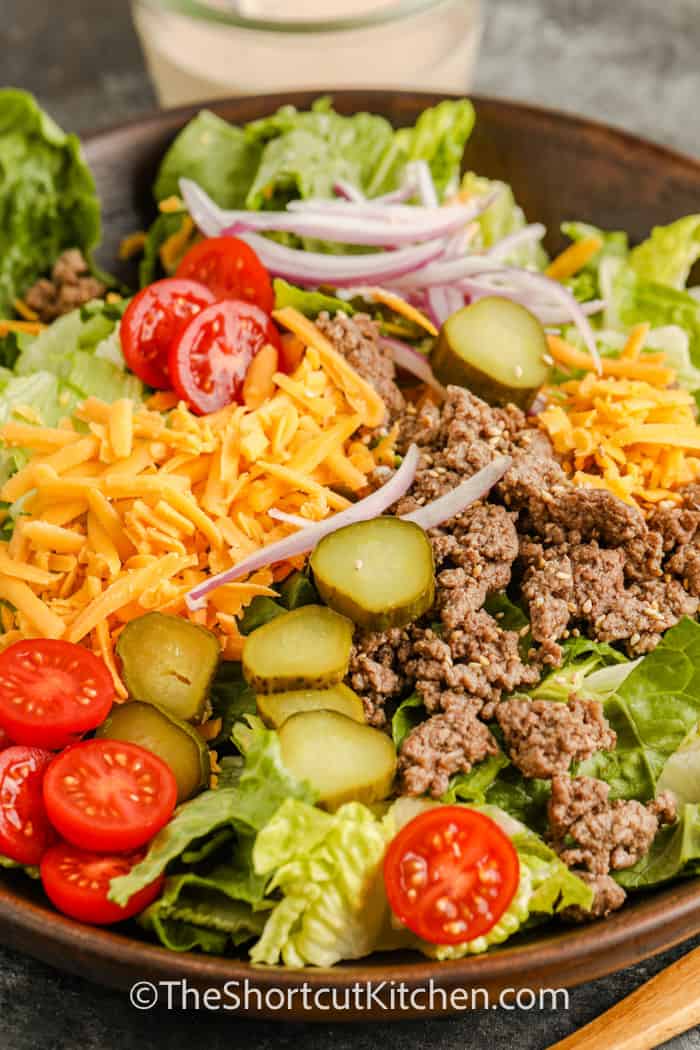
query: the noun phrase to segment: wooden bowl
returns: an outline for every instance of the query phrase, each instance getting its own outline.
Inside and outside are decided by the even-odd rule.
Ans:
[[[249,1002],[229,1012],[283,1020],[383,1020],[444,1013],[450,1010],[450,993],[459,989],[484,988],[493,993],[504,989],[568,987],[622,969],[700,932],[700,880],[688,881],[638,897],[610,919],[583,927],[545,927],[492,953],[440,965],[411,954],[386,954],[327,970],[261,969],[236,959],[173,953],[144,941],[135,925],[107,931],[82,925],[53,912],[37,886],[16,875],[4,874],[0,886],[0,935],[5,944],[71,973],[124,990],[138,981],[186,981],[190,988],[223,990],[229,981],[229,996],[249,990]],[[643,239],[651,227],[700,210],[700,163],[599,124],[536,108],[477,98],[477,126],[466,153],[465,166],[511,183],[530,220],[544,221],[550,231],[549,248],[558,248],[560,221],[573,218],[629,232],[633,240]],[[185,109],[162,113],[90,138],[86,148],[103,204],[105,232],[100,262],[114,271],[120,238],[148,223],[155,212],[150,190],[159,160],[173,136],[197,110]],[[384,115],[397,125],[412,124],[423,109],[438,102],[441,96],[416,92],[337,92],[335,102],[342,114],[366,110]],[[210,107],[223,117],[239,124],[266,115],[284,103],[307,108],[315,93],[297,93],[219,102]],[[339,996],[358,983],[370,984],[385,1007],[331,1012],[313,1004],[314,990],[336,989]],[[298,995],[290,1010],[279,1010],[280,992],[308,987],[309,1010]],[[417,994],[408,1010],[391,1001],[392,981]]]

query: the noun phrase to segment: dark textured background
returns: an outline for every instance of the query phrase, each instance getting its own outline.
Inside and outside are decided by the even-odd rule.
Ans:
[[[539,102],[607,120],[686,151],[700,154],[700,63],[700,12],[697,0],[486,0],[488,24],[476,85],[481,92]],[[689,945],[615,976],[572,991],[569,1013],[484,1012],[455,1020],[371,1026],[288,1026],[242,1022],[214,1014],[180,1015],[135,1012],[123,996],[62,975],[34,961],[0,949],[0,1050],[185,1050],[204,1045],[209,1050],[226,1050],[233,1043],[248,1050],[286,1050],[300,1044],[309,1050],[372,1050],[383,1041],[402,1050],[451,1050],[458,1047],[501,1050],[542,1050],[602,1012],[694,945]],[[154,106],[154,97],[130,23],[127,3],[115,0],[0,0],[1,82],[31,89],[65,127],[81,132],[143,114]],[[667,1045],[675,1050],[700,1050],[700,1034],[696,1030]]]

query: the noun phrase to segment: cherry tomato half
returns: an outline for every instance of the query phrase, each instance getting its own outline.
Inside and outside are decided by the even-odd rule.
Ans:
[[[423,939],[435,944],[448,945],[470,941],[487,933],[498,921],[513,899],[519,880],[519,860],[511,841],[496,823],[483,814],[461,806],[439,806],[420,814],[401,829],[388,848],[384,864],[385,887],[392,911],[406,926]]]
[[[175,807],[177,796],[177,784],[171,769],[154,754],[137,745],[117,740],[94,739],[71,746],[53,760],[44,779],[44,800],[49,819],[65,840],[82,848],[99,852],[119,852],[133,850],[145,844],[167,823]]]
[[[40,867],[41,880],[45,892],[57,910],[79,921],[96,925],[107,925],[125,920],[143,911],[160,893],[165,879],[163,875],[132,896],[124,908],[107,899],[112,878],[127,874],[144,856],[143,852],[121,855],[105,855],[85,851],[68,843],[61,842],[51,847],[43,856]]]
[[[56,838],[47,817],[42,796],[42,784],[46,770],[53,756],[48,752],[40,749],[17,745],[7,748],[0,753],[0,853],[21,864],[32,865],[38,864],[45,850]]]
[[[102,660],[82,646],[59,640],[31,639],[15,643],[0,654],[0,726],[15,743],[55,750],[61,749],[81,734],[101,724],[109,712],[115,695],[111,674]]]
[[[218,299],[233,299],[245,301],[257,306],[268,314],[273,310],[274,294],[269,274],[252,248],[239,238],[223,236],[203,240],[194,245],[185,255],[177,268],[176,277],[197,281],[209,288]]]
[[[204,308],[215,301],[215,297],[209,289],[194,281],[172,278],[167,278],[149,285],[136,295],[127,308],[121,322],[120,334],[123,354],[127,365],[146,385],[161,390],[170,390],[171,384],[168,369],[168,355],[173,342],[188,322]]]
[[[198,414],[212,413],[240,399],[243,382],[252,359],[267,342],[280,349],[279,333],[269,317],[257,307],[243,301],[229,300],[220,302],[206,308],[191,321],[173,344],[169,360],[170,374],[174,390]]]

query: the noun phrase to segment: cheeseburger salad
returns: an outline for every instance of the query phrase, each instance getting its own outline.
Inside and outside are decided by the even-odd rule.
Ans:
[[[681,217],[632,247],[625,233],[565,222],[567,249],[550,259],[541,224],[527,222],[509,187],[468,170],[472,104],[448,99],[399,131],[375,114],[338,115],[328,99],[235,128],[205,110],[181,131],[163,159],[154,187],[156,221],[125,239],[121,255],[140,259],[140,290],[123,287],[94,264],[101,210],[78,144],[20,91],[0,93],[0,864],[38,879],[56,910],[85,923],[135,922],[170,950],[234,953],[266,965],[327,966],[383,950],[410,948],[439,960],[479,953],[543,922],[580,923],[610,915],[637,891],[700,874],[700,499],[700,299],[689,275],[700,254],[700,215]]]

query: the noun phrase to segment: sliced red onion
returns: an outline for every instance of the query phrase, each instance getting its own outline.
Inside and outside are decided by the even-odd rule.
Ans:
[[[501,272],[502,264],[497,260],[490,260],[485,255],[470,254],[455,258],[443,258],[423,267],[419,272],[412,272],[396,280],[396,287],[406,290],[425,289],[432,287],[453,285],[476,275],[482,275],[488,271]]]
[[[546,227],[542,224],[536,223],[527,226],[516,232],[505,237],[486,251],[486,257],[499,260],[505,259],[516,249],[527,243],[540,241],[546,234]]]
[[[485,497],[506,473],[513,460],[508,456],[500,456],[477,473],[443,496],[409,514],[401,515],[401,520],[417,524],[426,531],[460,515],[472,504]],[[273,508],[268,514],[275,519],[298,528],[305,529],[309,526],[308,520]],[[328,531],[334,531],[342,525],[334,523],[342,516],[338,514],[326,520],[325,524],[333,523],[334,528]]]
[[[459,515],[472,504],[483,498],[504,475],[512,464],[512,459],[507,456],[500,456],[474,475],[443,496],[411,513],[402,516],[402,520],[413,522],[427,531]]]
[[[407,169],[415,180],[419,196],[423,205],[430,208],[435,208],[439,207],[439,201],[437,192],[431,170],[428,164],[425,160],[419,160],[410,163]]]
[[[380,345],[386,348],[391,354],[395,364],[404,370],[417,377],[438,394],[443,401],[446,396],[445,387],[438,381],[434,374],[427,358],[408,344],[392,338],[380,337]]]
[[[244,559],[231,569],[211,577],[191,590],[186,596],[187,607],[193,611],[206,607],[208,594],[226,584],[233,582],[264,567],[293,558],[312,550],[324,536],[344,526],[372,519],[380,515],[406,493],[414,481],[420,455],[417,447],[412,444],[405,456],[401,465],[386,484],[366,498],[326,520],[313,524],[300,532],[263,548]]]
[[[571,321],[578,329],[596,365],[597,371],[601,372],[601,362],[594,332],[586,315],[570,290],[559,282],[539,273],[509,267],[499,271],[499,275],[508,280],[520,291],[526,294],[531,293],[534,299],[556,301],[563,309],[567,316],[567,321]],[[492,272],[486,276],[494,276]],[[478,278],[478,274],[473,275]]]
[[[337,179],[333,186],[333,190],[336,196],[356,203],[365,201],[366,197],[358,188],[348,181],[343,179]]]
[[[277,508],[273,508],[268,511],[269,517],[289,525],[299,528],[306,528],[313,524],[309,519],[296,515],[281,511]],[[333,520],[331,518],[325,520]]]
[[[436,327],[440,329],[450,315],[447,293],[446,289],[442,287],[432,287],[428,289],[427,298],[428,311],[431,319]]]
[[[290,249],[257,234],[245,233],[239,236],[252,247],[262,262],[272,274],[303,285],[328,284],[332,285],[373,284],[390,282],[425,265],[439,256],[442,250],[442,241],[433,241],[397,250],[365,255],[340,256]]]
[[[450,206],[426,213],[411,209],[414,213],[410,221],[394,220],[390,217],[372,218],[350,214],[346,211],[342,213],[326,214],[306,212],[221,212],[217,218],[221,224],[216,233],[223,235],[236,235],[245,231],[272,232],[291,232],[298,236],[371,247],[384,247],[391,248],[449,236],[462,229],[469,221],[466,206]]]

